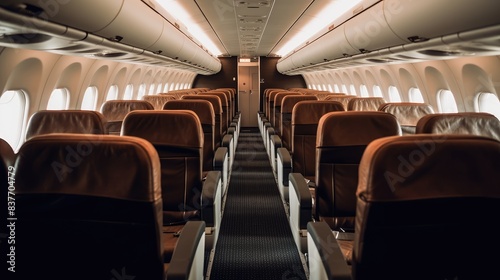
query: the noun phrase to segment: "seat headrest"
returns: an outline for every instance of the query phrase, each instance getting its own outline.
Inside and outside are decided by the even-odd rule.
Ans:
[[[156,110],[162,110],[165,103],[170,100],[174,100],[176,99],[174,96],[170,95],[146,95],[142,97],[142,100],[146,101],[152,104],[155,111]]]
[[[500,140],[500,121],[493,115],[486,113],[462,112],[464,113],[429,114],[423,117],[417,122],[416,129],[416,133],[450,134],[463,134],[483,136]]]
[[[9,166],[10,166],[14,164],[15,159],[16,155],[13,149],[8,142],[3,139],[0,138],[0,157],[6,170]]]
[[[197,95],[186,95],[181,98],[182,99],[187,99],[191,100],[194,99],[201,100],[205,100],[209,101],[212,105],[215,114],[220,115],[222,112],[222,104],[220,99],[218,96],[212,95],[199,94]]]
[[[127,114],[131,111],[138,110],[153,110],[154,108],[152,104],[147,101],[141,100],[109,100],[104,103],[101,108],[101,112],[105,117],[109,121],[122,121]]]
[[[182,99],[180,100],[172,100],[165,103],[162,109],[169,110],[191,110],[196,113],[200,120],[201,124],[215,125],[215,116],[212,104],[206,100],[197,100],[193,99],[193,100]]]
[[[317,138],[316,147],[347,146],[367,145],[375,139],[390,136],[401,135],[401,129],[395,117],[391,114],[383,112],[371,111],[345,111],[341,112],[336,112],[328,113],[322,116],[319,122],[317,132]]]
[[[70,133],[93,134],[106,134],[105,120],[102,114],[96,111],[78,110],[42,110],[33,114],[29,121],[25,139],[29,139],[34,136],[43,134],[56,133]]]
[[[350,111],[377,111],[380,106],[385,103],[385,100],[381,97],[355,97],[357,98],[350,99],[348,103],[347,110]]]
[[[292,114],[292,125],[297,125],[318,124],[320,119],[324,114],[335,111],[344,111],[344,107],[341,103],[334,101],[300,101],[293,107]]]
[[[283,99],[287,96],[303,96],[303,95],[297,92],[287,91],[282,91],[284,92],[280,92],[274,96],[274,107],[282,107],[282,103]],[[290,111],[291,113],[291,110]]]
[[[415,126],[419,119],[426,115],[435,113],[431,105],[422,103],[386,103],[380,106],[379,111],[381,111],[393,114],[397,119],[401,126]]]
[[[292,113],[294,107],[298,102],[303,101],[317,101],[317,97],[312,95],[288,95],[283,98],[281,111],[283,113]]]
[[[211,95],[219,97],[221,101],[221,105],[224,107],[227,107],[228,105],[228,99],[225,93],[221,92],[214,92],[208,91],[210,92],[204,92],[203,95]]]
[[[30,174],[16,177],[16,192],[20,194],[35,193],[83,195],[150,202],[161,199],[160,174],[160,163],[156,150],[148,141],[134,137],[124,137],[107,135],[57,134],[35,136],[22,145],[16,159],[16,174]]]
[[[375,140],[369,144],[364,153],[359,168],[359,182],[357,192],[357,197],[366,201],[397,201],[436,198],[471,197],[491,197],[500,198],[500,173],[497,168],[500,164],[500,143],[494,139],[470,135],[420,135],[388,137]]]
[[[123,121],[121,135],[128,135],[143,138],[155,145],[172,146],[190,148],[199,148],[203,147],[204,136],[199,118],[193,111],[187,110],[137,110],[129,113]]]

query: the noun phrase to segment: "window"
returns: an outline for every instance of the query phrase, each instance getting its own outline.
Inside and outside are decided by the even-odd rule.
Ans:
[[[112,85],[109,89],[106,97],[106,101],[111,100],[116,100],[118,96],[118,86],[116,85]]]
[[[361,85],[360,87],[360,91],[361,97],[369,97],[369,93],[367,87],[365,85]]]
[[[475,100],[477,104],[477,111],[489,113],[495,115],[499,120],[500,118],[500,102],[498,98],[498,96],[493,93],[479,93],[477,96],[476,100]]]
[[[81,107],[82,110],[95,110],[98,93],[97,95],[97,88],[93,86],[86,88],[82,102]]]
[[[316,90],[316,85],[312,84],[311,87],[312,85],[312,89]]]
[[[348,92],[346,85],[344,84],[340,87],[342,87],[342,93],[344,93],[349,94],[349,90]]]
[[[333,91],[333,90],[330,84],[328,86],[328,90],[331,94]]]
[[[353,95],[357,95],[356,89],[354,85],[352,83],[350,86],[350,94]]]
[[[146,93],[146,85],[144,84],[142,84],[139,86],[138,95],[137,99],[139,100],[143,99],[142,98]]]
[[[410,102],[424,103],[424,100],[421,91],[417,88],[410,88],[409,91],[409,98]]]
[[[124,98],[122,99],[127,100],[131,100],[133,97],[133,85],[130,84],[126,86],[125,91]]]
[[[375,85],[373,87],[373,96],[376,97],[383,97],[382,91],[380,87],[381,86]]]
[[[155,93],[155,84],[151,84],[148,92],[148,95],[154,95]]]
[[[339,86],[336,84],[334,84],[334,92],[337,93],[341,93]]]
[[[4,139],[12,148],[15,152],[21,143],[21,138],[23,130],[23,123],[24,125],[27,106],[27,100],[25,92],[19,90],[5,91],[0,97],[0,138]]]
[[[69,97],[68,99],[69,94],[67,89],[61,88],[60,89],[56,89],[52,92],[47,105],[47,110],[63,110],[67,109],[69,101]]]
[[[441,90],[438,92],[437,101],[440,113],[454,113],[458,112],[458,110],[456,102],[453,93],[449,90]]]
[[[401,102],[401,98],[398,89],[394,86],[390,86],[389,89],[389,96],[390,102]]]
[[[160,82],[160,84],[158,84],[156,92],[157,94],[162,93],[163,86]]]

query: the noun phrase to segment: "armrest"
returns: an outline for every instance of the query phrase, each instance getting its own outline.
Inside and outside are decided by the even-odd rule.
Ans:
[[[351,269],[345,260],[340,248],[329,226],[324,222],[312,222],[307,224],[308,236],[308,250],[310,275],[310,279],[340,279],[344,280],[351,279]]]
[[[199,279],[203,278],[204,254],[205,240],[204,236],[205,230],[205,223],[202,221],[188,221],[184,227],[176,245],[169,267],[166,273],[166,278],[170,280],[185,279]]]
[[[203,184],[201,202],[201,213],[202,219],[208,227],[216,226],[217,222],[216,218],[219,213],[218,214],[216,210],[217,206],[220,206],[220,199],[221,189],[220,191],[221,172],[217,171],[209,171]]]
[[[309,190],[309,187],[304,177],[299,173],[289,173],[289,180],[297,199],[298,203],[299,211],[299,217],[298,221],[299,225],[299,229],[306,229],[309,222],[312,221],[312,199],[311,194]],[[290,209],[291,213],[294,209]],[[292,205],[289,206],[292,207]]]
[[[282,141],[279,135],[275,134],[270,136],[271,137],[270,142],[271,142],[270,153],[270,157],[273,170],[273,171],[277,173],[277,149],[282,147]]]
[[[280,183],[284,185],[284,186],[288,186],[289,179],[289,175],[292,170],[292,159],[288,149],[282,147],[277,149],[277,154],[278,176],[278,180],[280,180]],[[281,167],[281,172],[280,170]]]
[[[222,195],[224,194],[228,183],[228,173],[229,167],[228,156],[229,158],[228,152],[228,148],[226,147],[219,147],[215,152],[214,156],[213,169],[216,171],[220,171],[222,175],[222,191],[223,191]]]

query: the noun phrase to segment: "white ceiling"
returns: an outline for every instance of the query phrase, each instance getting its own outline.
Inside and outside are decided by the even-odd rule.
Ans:
[[[177,2],[185,8],[217,46],[225,56],[253,57],[258,56],[275,56],[276,52],[308,22],[323,8],[334,0],[217,0],[213,1],[201,0],[172,0]]]

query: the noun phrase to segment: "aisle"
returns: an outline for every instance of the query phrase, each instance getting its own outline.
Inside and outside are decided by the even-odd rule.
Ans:
[[[292,236],[288,221],[264,146],[260,135],[257,129],[242,129],[239,139],[231,176],[223,218],[210,274],[210,279],[218,280],[271,279],[306,279],[302,262]]]

